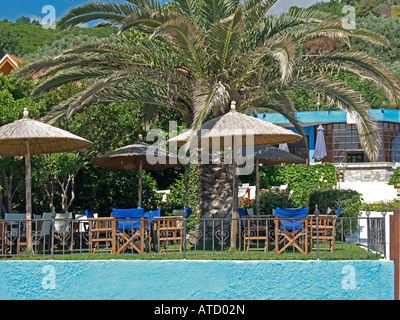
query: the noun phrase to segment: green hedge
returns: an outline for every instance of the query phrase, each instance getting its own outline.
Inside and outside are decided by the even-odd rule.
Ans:
[[[328,189],[311,192],[309,196],[308,207],[309,214],[314,214],[315,206],[318,205],[318,208],[321,214],[326,214],[328,206],[332,210],[331,214],[335,214],[338,207],[340,206],[343,210],[341,217],[360,217],[362,206],[362,201],[361,194],[353,190],[331,189]],[[339,219],[337,222],[336,235],[337,239],[342,239],[342,232],[345,232],[346,236],[356,231],[358,223],[358,219]]]
[[[297,207],[307,206],[309,193],[316,190],[330,188],[336,186],[336,167],[332,164],[322,164],[309,166],[300,164],[291,164],[285,165],[264,166],[260,168],[260,189],[269,189],[273,186],[283,185],[288,183],[289,190],[293,190],[292,200]]]
[[[161,203],[162,210],[162,214],[171,215],[173,209],[183,209],[185,206],[185,196],[187,191],[187,196],[188,206],[192,209],[193,213],[199,212],[200,208],[200,197],[202,192],[202,188],[199,181],[199,166],[195,165],[190,165],[188,176],[188,190],[186,190],[185,183],[185,174],[180,174],[178,178],[169,186],[170,193],[167,198],[167,202],[162,204]],[[194,214],[190,217],[194,219]]]
[[[391,185],[395,186],[395,188],[397,184],[400,184],[400,167],[399,167],[397,168],[396,168],[388,184]]]
[[[308,207],[310,213],[313,213],[315,209],[315,205],[318,205],[319,211],[323,214],[325,213],[328,207],[335,211],[340,206],[343,210],[342,216],[349,217],[359,217],[362,206],[361,194],[353,190],[339,189],[325,189],[311,192],[309,196]]]

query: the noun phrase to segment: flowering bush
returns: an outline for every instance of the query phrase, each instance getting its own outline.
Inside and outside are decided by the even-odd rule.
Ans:
[[[296,206],[289,196],[289,192],[280,192],[260,191],[260,215],[272,215],[272,210],[278,207],[283,207],[288,208]],[[254,213],[256,214],[256,203],[255,198],[251,200],[241,200],[238,206],[245,208],[245,209],[249,208],[253,208]]]
[[[361,209],[363,211],[367,211],[368,208],[370,210],[368,211],[373,211],[382,212],[383,208],[383,205],[385,205],[385,210],[388,212],[393,212],[394,208],[399,207],[400,207],[400,201],[398,200],[394,200],[392,201],[382,201],[371,203],[363,203]]]

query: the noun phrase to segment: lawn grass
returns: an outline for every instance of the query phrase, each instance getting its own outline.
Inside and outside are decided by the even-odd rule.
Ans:
[[[381,259],[383,255],[370,252],[358,244],[341,242],[336,242],[334,253],[320,249],[319,256],[316,249],[307,254],[303,254],[297,251],[294,252],[291,246],[286,251],[281,254],[276,255],[273,244],[268,252],[260,251],[255,251],[245,252],[242,248],[230,251],[228,245],[223,246],[217,245],[212,246],[210,243],[205,243],[204,249],[202,245],[193,246],[187,245],[186,252],[167,252],[163,253],[149,252],[142,255],[128,252],[121,254],[115,255],[108,253],[102,253],[92,254],[87,250],[82,250],[72,253],[67,250],[54,250],[53,260],[118,260],[122,259],[129,260],[182,260],[185,258],[187,260],[317,260],[318,258],[322,260],[374,260]],[[51,254],[43,255],[22,255],[19,257],[10,257],[6,260],[51,260]],[[326,246],[322,242],[319,247],[322,249]],[[171,245],[170,249],[175,246]]]

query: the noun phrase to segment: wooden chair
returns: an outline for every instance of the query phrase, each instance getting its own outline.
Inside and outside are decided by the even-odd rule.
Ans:
[[[159,252],[177,251],[182,252],[183,248],[183,239],[184,217],[180,216],[169,216],[165,217],[154,217],[154,229],[158,251]],[[174,244],[176,246],[171,247],[170,244]]]
[[[122,221],[117,220],[117,225],[118,223],[116,234],[116,254],[123,253],[129,250],[133,253],[134,252],[141,254],[145,254],[145,244],[149,236],[148,227],[148,217],[141,217],[140,220],[131,220],[120,222]]]
[[[71,236],[72,213],[68,212],[69,213],[55,213],[54,224],[54,233],[55,247],[65,250],[67,248],[72,251],[72,245],[73,245],[72,241]]]
[[[143,208],[134,208],[124,209],[112,208],[112,215],[116,220],[116,254],[124,253],[129,249],[132,253],[136,252],[140,254],[145,253],[145,243],[148,238],[149,234],[148,229],[148,217],[145,217]]]
[[[289,246],[293,246],[293,250],[296,249],[304,254],[308,254],[308,229],[307,208],[297,208],[289,209],[276,207],[274,215],[276,216],[275,223],[275,249],[277,254],[280,254],[286,250]]]
[[[109,252],[112,254],[116,253],[115,247],[116,241],[116,235],[115,218],[111,217],[105,218],[89,218],[89,245],[91,253],[105,252]]]
[[[261,250],[265,252],[269,251],[269,247],[268,216],[241,216],[243,232],[242,230],[244,245],[244,251],[247,252],[252,250],[259,251]],[[256,245],[254,248],[254,244]]]
[[[20,255],[21,251],[21,247],[27,246],[26,227],[27,222],[25,213],[17,213],[19,214],[11,213],[5,213],[5,221],[8,225],[7,240],[8,244],[11,249],[11,253],[16,252],[16,255]]]
[[[309,215],[310,220],[309,225],[310,230],[310,234],[311,250],[324,250],[334,252],[335,246],[335,231],[337,220],[343,210],[339,207],[335,215],[329,215],[325,214],[323,215],[319,214],[317,219],[317,215]],[[314,248],[314,244],[318,241],[323,245]],[[325,245],[328,244],[328,246]]]
[[[33,242],[35,250],[40,254],[43,250],[50,249],[51,245],[52,228],[53,220],[57,213],[48,212],[44,212],[42,216],[34,215],[34,222],[35,230],[32,231],[33,237]]]

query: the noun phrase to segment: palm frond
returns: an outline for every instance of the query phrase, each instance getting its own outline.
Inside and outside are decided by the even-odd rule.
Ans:
[[[301,42],[305,42],[313,39],[322,37],[339,38],[358,38],[369,42],[376,45],[386,46],[390,44],[387,38],[372,31],[364,29],[347,29],[343,27],[341,21],[327,21],[319,24],[314,28],[310,30],[306,30],[296,35],[297,41]]]
[[[276,91],[274,92],[270,92],[270,94],[264,94],[264,97],[259,97],[259,99],[255,99],[253,104],[244,104],[240,107],[239,107],[238,111],[243,111],[247,108],[248,110],[253,108],[256,110],[261,107],[270,109],[281,114],[291,122],[299,134],[303,136],[303,141],[305,144],[306,150],[308,150],[308,144],[303,127],[297,118],[296,113],[295,107],[287,94],[288,93]]]
[[[371,161],[376,161],[379,155],[380,141],[376,123],[371,118],[368,112],[368,107],[364,102],[359,99],[359,93],[347,86],[344,82],[340,81],[332,82],[320,76],[315,75],[311,77],[310,76],[300,78],[296,85],[300,89],[314,89],[324,93],[327,99],[329,105],[335,105],[340,109],[347,112],[355,119],[357,128],[360,136],[360,140],[367,155]]]
[[[201,125],[205,117],[213,110],[218,109],[222,111],[228,103],[230,98],[229,92],[226,89],[220,82],[211,85],[206,81],[202,79],[196,80],[193,90],[193,100],[194,112],[193,123],[192,125],[194,130],[197,130]]]
[[[106,3],[98,1],[94,1],[82,5],[72,9],[59,20],[56,26],[62,30],[78,25],[82,23],[86,23],[95,20],[104,20],[116,24],[120,24],[127,20],[127,18],[132,17],[139,12],[138,7],[132,4],[128,3],[120,3],[110,2]]]
[[[392,104],[398,105],[400,101],[400,87],[395,77],[379,60],[361,52],[346,52],[344,53],[334,54],[327,57],[330,61],[334,61],[345,65],[343,72],[349,72],[357,75],[362,79],[367,79],[372,81],[382,88],[383,88],[387,97]],[[323,61],[325,57],[318,57],[316,61]]]
[[[226,69],[226,63],[229,63],[231,58],[235,53],[237,49],[237,45],[240,41],[243,24],[243,20],[244,8],[241,4],[237,9],[235,13],[227,18],[213,24],[210,30],[209,35],[210,48],[215,51],[219,61],[220,71]]]
[[[167,36],[172,43],[178,48],[180,55],[187,58],[187,60],[191,65],[192,72],[196,72],[201,77],[205,76],[201,60],[205,57],[202,57],[204,46],[204,37],[202,33],[192,25],[190,21],[185,18],[179,18],[170,21],[157,28],[152,35],[151,38],[157,37],[161,35]]]
[[[87,105],[99,103],[96,99],[99,93],[109,87],[114,85],[120,81],[126,75],[127,71],[123,70],[118,72],[107,78],[99,79],[93,84],[89,86],[83,91],[66,100],[57,106],[43,117],[41,120],[48,123],[53,124],[65,117],[69,117],[74,113],[78,111]]]
[[[272,39],[288,35],[292,36],[298,33],[304,32],[305,29],[309,30],[311,25],[317,25],[323,22],[332,20],[333,16],[329,13],[308,9],[299,9],[301,8],[294,9],[277,17],[274,15],[267,15],[259,26],[253,36],[254,45],[260,44],[269,39]]]
[[[281,79],[282,83],[287,83],[290,79],[292,75],[293,68],[295,59],[294,46],[290,38],[285,37],[277,40],[271,46],[272,53],[274,58],[278,61],[281,74]]]
[[[205,0],[201,1],[198,1],[200,5],[199,8],[199,16],[198,20],[207,30],[211,28],[214,24],[220,22],[226,18],[234,14],[240,4],[239,0]]]

